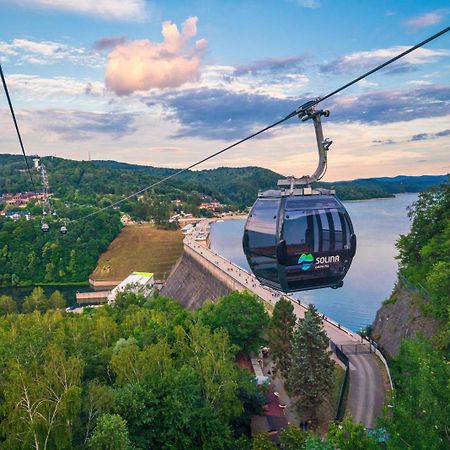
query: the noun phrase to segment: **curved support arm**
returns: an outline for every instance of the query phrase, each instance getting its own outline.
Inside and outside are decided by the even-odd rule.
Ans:
[[[299,118],[303,121],[313,119],[319,157],[319,161],[316,170],[312,175],[302,176],[301,178],[289,177],[287,179],[278,181],[278,186],[290,186],[291,190],[297,185],[309,186],[313,183],[321,179],[325,173],[327,165],[327,153],[332,141],[328,139],[324,139],[321,121],[321,116],[329,117],[329,110],[323,110],[315,111],[313,107],[311,108],[304,110],[299,114]]]

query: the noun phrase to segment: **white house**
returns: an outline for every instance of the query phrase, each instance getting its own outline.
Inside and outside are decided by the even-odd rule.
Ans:
[[[154,274],[146,272],[133,272],[118,285],[108,294],[107,298],[110,305],[114,305],[117,294],[126,290],[130,292],[138,294],[142,294],[145,296],[149,296],[153,293],[154,289]]]

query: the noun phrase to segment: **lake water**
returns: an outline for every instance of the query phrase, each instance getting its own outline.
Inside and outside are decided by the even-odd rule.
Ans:
[[[321,312],[350,329],[356,331],[372,323],[381,304],[390,294],[395,284],[398,265],[395,257],[397,253],[395,243],[400,234],[409,233],[410,223],[406,209],[418,198],[418,194],[401,194],[394,198],[344,202],[351,217],[357,237],[357,252],[351,267],[344,280],[344,286],[338,290],[326,289],[301,292],[293,295],[305,303],[313,303]],[[245,269],[249,269],[242,247],[242,237],[245,220],[225,220],[224,222],[214,223],[211,228],[211,249]]]

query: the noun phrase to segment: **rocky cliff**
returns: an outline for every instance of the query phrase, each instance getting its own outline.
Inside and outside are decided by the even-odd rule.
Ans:
[[[372,331],[371,336],[382,348],[382,349],[388,356],[393,357],[399,349],[401,340],[407,338],[413,338],[419,334],[422,334],[428,337],[434,336],[437,328],[437,322],[433,318],[425,316],[421,309],[421,305],[425,301],[417,292],[398,282],[390,297],[378,311],[372,326]]]

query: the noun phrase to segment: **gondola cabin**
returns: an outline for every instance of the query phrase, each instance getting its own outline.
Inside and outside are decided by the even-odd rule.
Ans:
[[[342,203],[333,195],[295,195],[274,190],[262,193],[253,206],[246,222],[243,240],[243,248],[251,269],[261,283],[284,292],[294,292],[329,287],[336,288],[341,287],[356,251],[356,239],[350,218]]]

